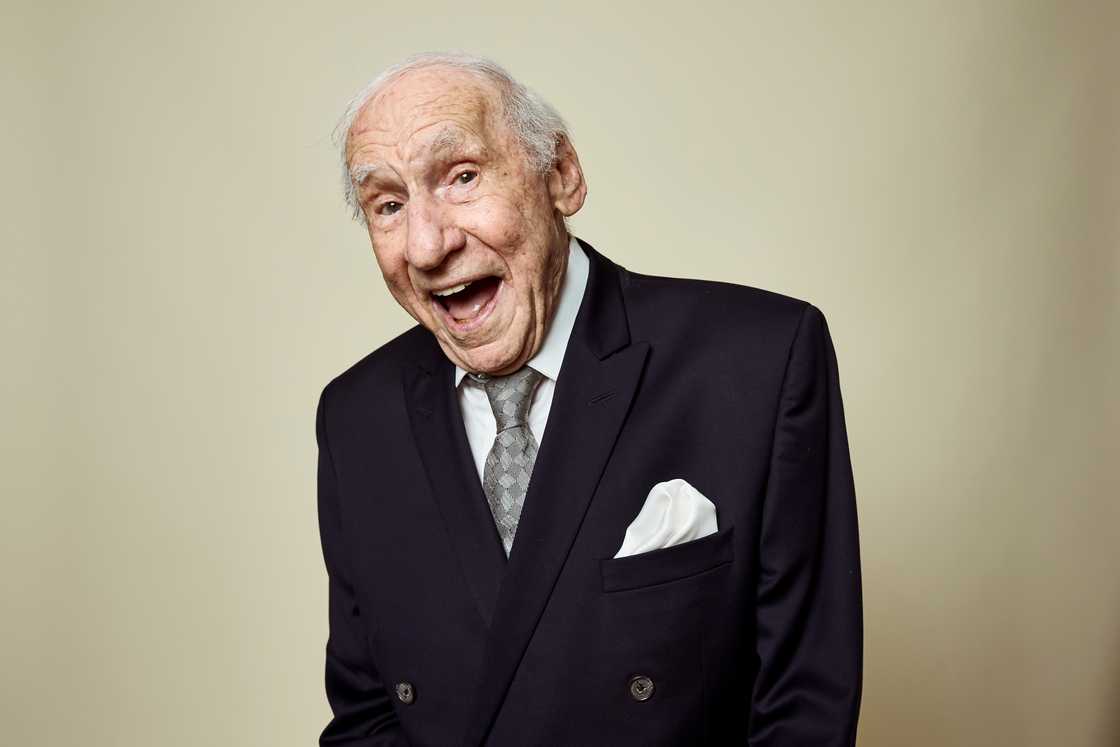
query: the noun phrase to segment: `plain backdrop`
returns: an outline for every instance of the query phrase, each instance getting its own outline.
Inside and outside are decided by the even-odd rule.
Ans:
[[[825,311],[837,350],[856,479],[862,543],[866,644],[860,745],[1114,745],[1120,742],[1120,286],[1120,13],[1115,3],[986,1],[810,3],[402,2],[28,2],[6,7],[0,29],[3,95],[0,315],[3,394],[0,547],[0,742],[12,745],[312,745],[329,715],[322,688],[327,596],[315,516],[315,402],[326,381],[413,323],[387,293],[364,234],[343,208],[330,133],[348,98],[383,67],[417,50],[463,50],[492,56],[552,102],[569,121],[591,191],[572,228],[612,259],[637,272],[735,281],[805,298]]]

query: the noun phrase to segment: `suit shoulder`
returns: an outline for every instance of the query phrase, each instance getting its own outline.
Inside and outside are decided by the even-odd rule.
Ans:
[[[327,382],[322,391],[322,398],[349,397],[359,391],[365,393],[384,391],[393,391],[399,380],[402,365],[417,360],[425,345],[431,343],[427,338],[431,333],[420,324],[415,324],[358,360]]]
[[[670,318],[694,332],[710,331],[721,334],[728,332],[749,332],[771,334],[781,330],[793,333],[808,310],[815,308],[809,301],[767,289],[725,281],[646,274],[623,269],[622,284],[632,322],[650,320],[663,327]]]

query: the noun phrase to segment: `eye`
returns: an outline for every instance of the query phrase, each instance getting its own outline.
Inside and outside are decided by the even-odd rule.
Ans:
[[[467,184],[477,178],[477,171],[465,170],[457,174],[454,181],[458,184]]]
[[[376,213],[383,215],[391,215],[399,211],[402,206],[401,203],[394,201],[387,201],[376,208]]]

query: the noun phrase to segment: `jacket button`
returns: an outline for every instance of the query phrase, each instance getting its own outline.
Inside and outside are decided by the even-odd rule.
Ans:
[[[395,685],[396,694],[399,700],[405,704],[411,704],[415,698],[415,691],[411,683],[407,682],[400,682]]]
[[[654,683],[650,677],[643,675],[635,675],[629,681],[629,690],[632,697],[639,702],[648,700],[652,696],[654,689]]]

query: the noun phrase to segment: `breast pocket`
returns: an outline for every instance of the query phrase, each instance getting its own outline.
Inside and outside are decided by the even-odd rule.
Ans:
[[[621,592],[676,581],[700,574],[731,562],[734,558],[733,537],[733,525],[712,534],[676,545],[620,558],[607,558],[599,561],[603,592]]]

